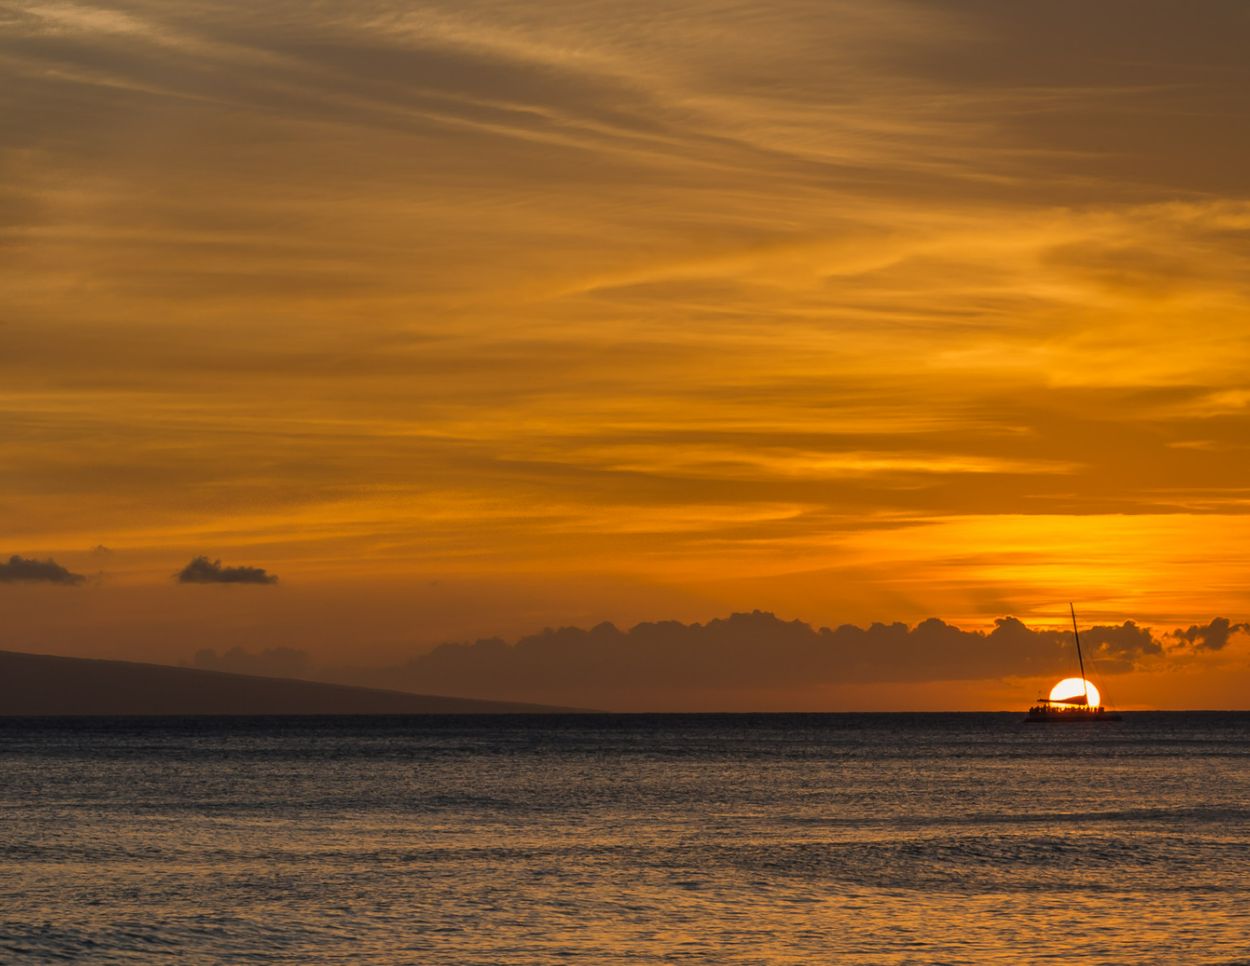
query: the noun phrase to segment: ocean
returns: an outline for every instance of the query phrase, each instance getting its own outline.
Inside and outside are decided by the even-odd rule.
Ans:
[[[859,964],[1250,964],[1250,713],[1129,713],[1117,724],[1025,725],[1013,714],[659,715],[284,718],[0,719],[0,962],[60,962],[532,964],[560,963]]]

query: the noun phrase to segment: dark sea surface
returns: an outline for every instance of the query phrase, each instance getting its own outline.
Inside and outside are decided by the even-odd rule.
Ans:
[[[1115,724],[1022,725],[1020,714],[90,719],[0,719],[0,962],[109,962],[521,963],[988,963],[1250,964],[1250,714],[1140,713]]]

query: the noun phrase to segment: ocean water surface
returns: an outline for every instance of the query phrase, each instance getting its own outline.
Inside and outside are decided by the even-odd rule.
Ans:
[[[510,716],[338,718],[0,719],[0,962],[551,963],[557,962],[782,964],[1250,963],[1250,714],[1139,713],[1118,723],[1025,726],[1019,714]]]

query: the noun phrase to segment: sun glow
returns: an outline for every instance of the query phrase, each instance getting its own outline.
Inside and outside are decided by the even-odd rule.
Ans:
[[[1048,699],[1052,702],[1067,702],[1087,694],[1089,707],[1098,707],[1102,704],[1100,693],[1093,683],[1079,677],[1073,677],[1062,680],[1052,688]]]

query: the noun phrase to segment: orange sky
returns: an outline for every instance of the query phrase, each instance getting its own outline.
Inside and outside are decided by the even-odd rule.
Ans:
[[[274,3],[14,1],[0,15],[0,554],[52,560],[91,579],[74,587],[0,581],[0,647],[179,662],[201,649],[299,647],[325,666],[399,663],[441,641],[668,618],[694,622],[758,608],[821,625],[941,618],[974,629],[1010,613],[1036,626],[1062,626],[1069,598],[1089,623],[1134,620],[1161,633],[1221,616],[1245,621],[1250,564],[1250,83],[1244,2],[1174,3],[784,2]],[[1219,654],[1183,652],[1123,676],[1124,703],[1228,707],[1250,650],[1239,637]],[[832,706],[1003,706],[1034,681],[920,685],[901,676],[827,698]],[[171,576],[197,554],[277,574],[275,586],[178,585]],[[826,697],[786,692],[756,703],[812,705]]]

